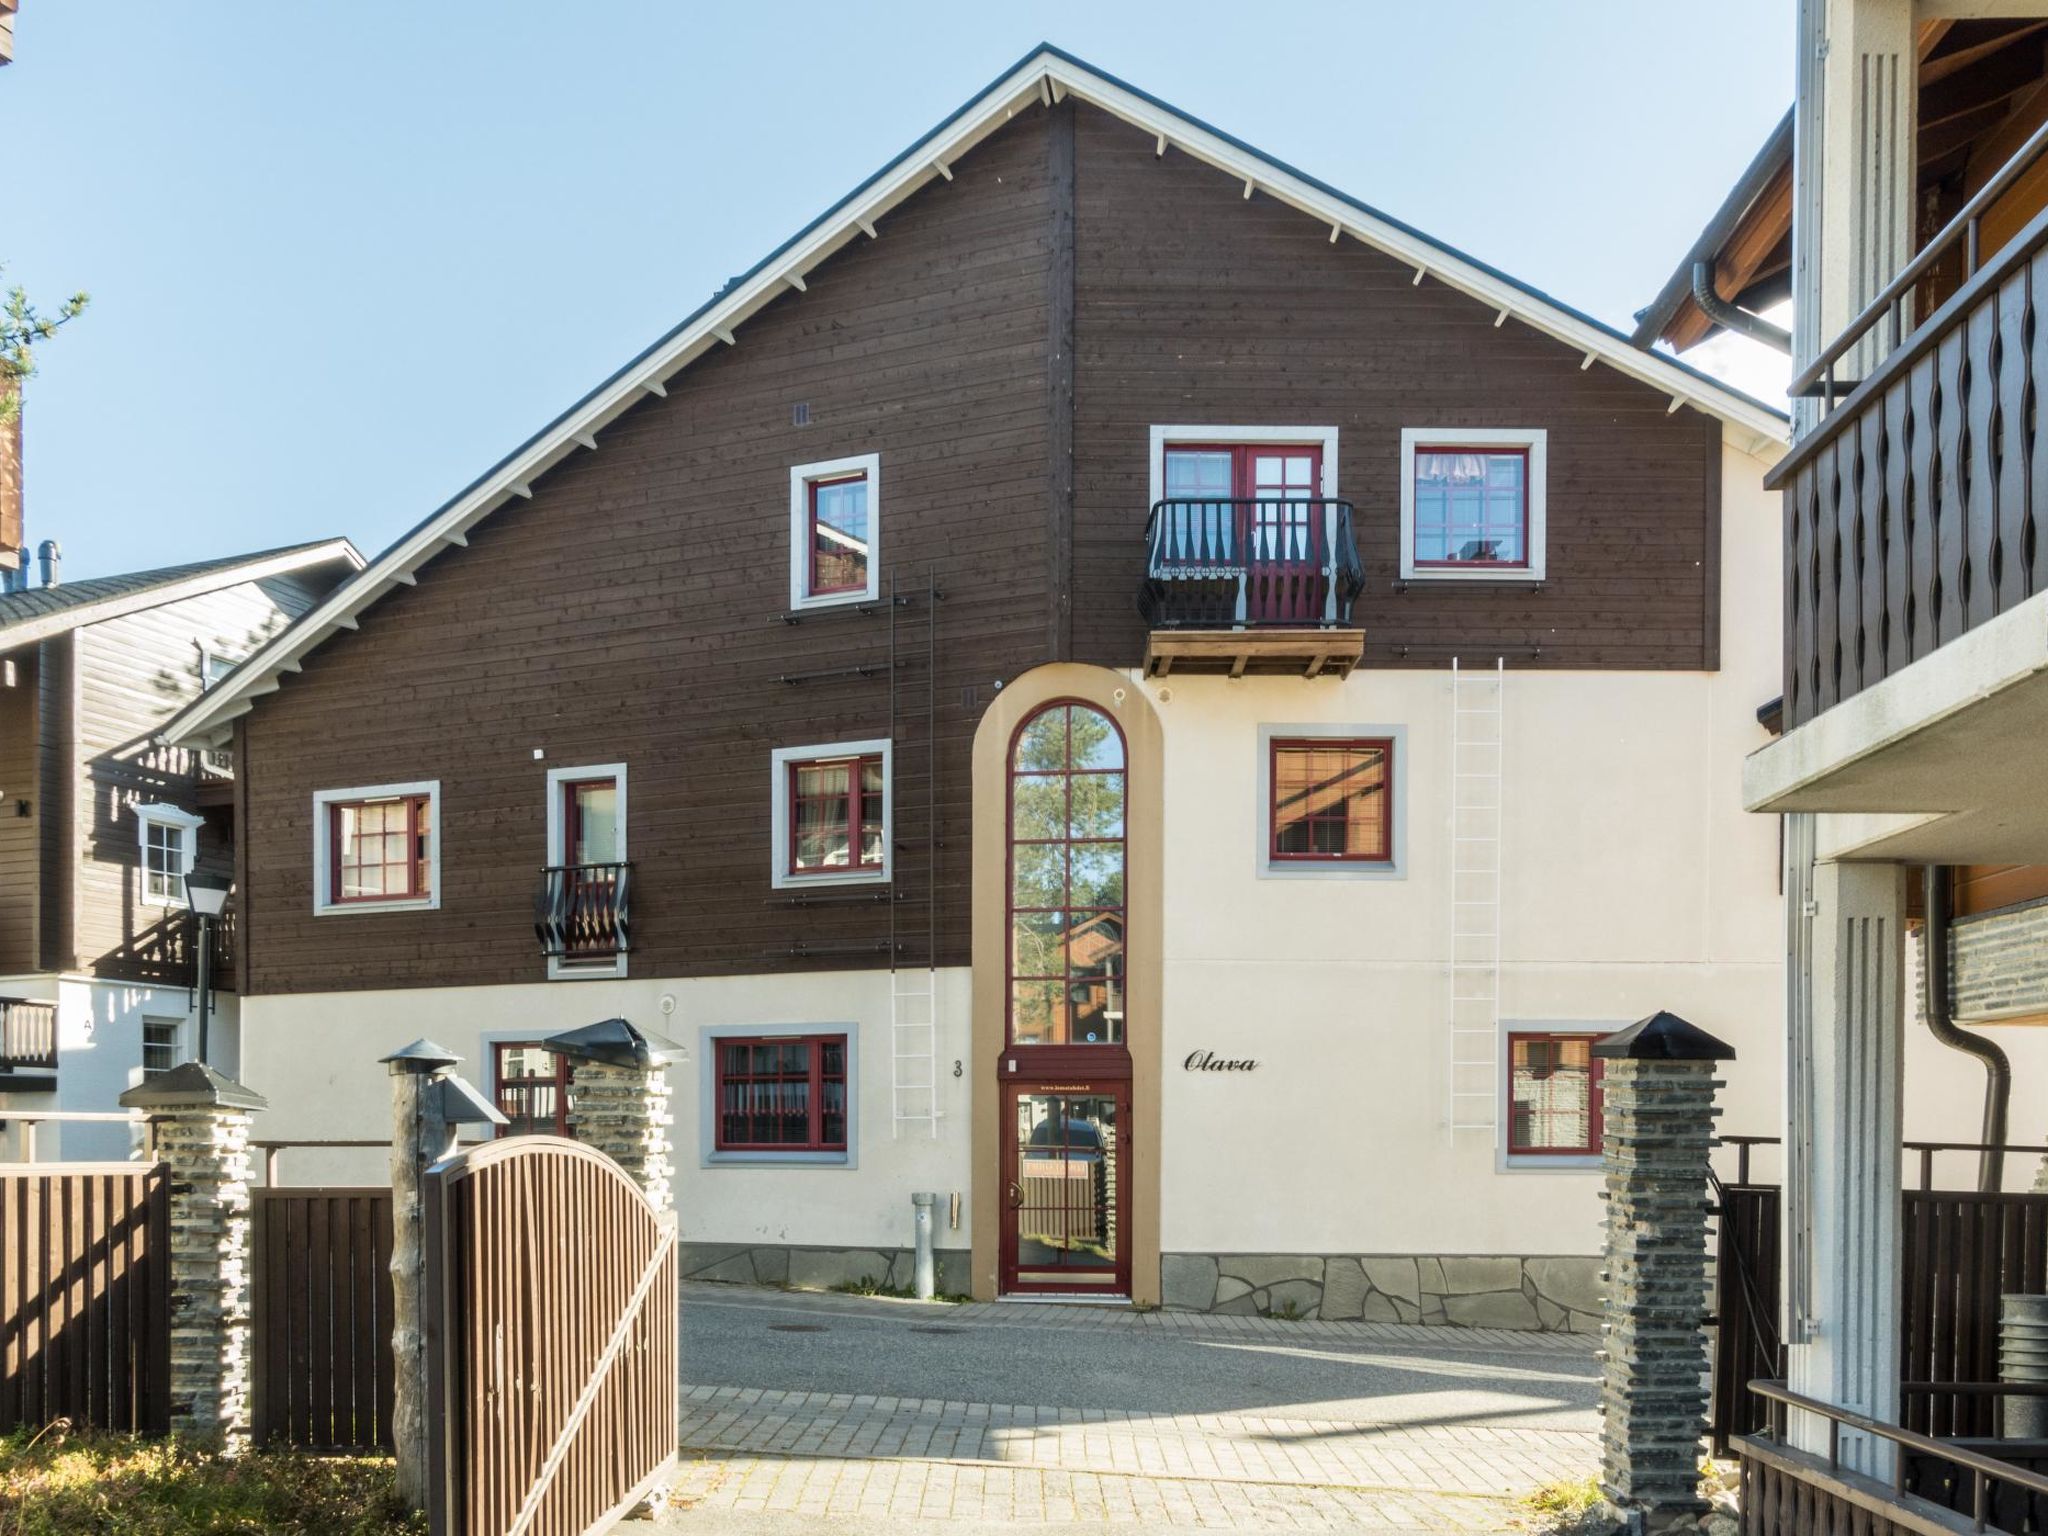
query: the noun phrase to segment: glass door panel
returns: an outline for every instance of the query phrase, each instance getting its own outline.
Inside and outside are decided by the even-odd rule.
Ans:
[[[1128,1273],[1121,1192],[1120,1095],[1114,1092],[1037,1092],[1016,1089],[1010,1096],[1011,1113],[1003,1278],[1005,1290],[1125,1293]]]

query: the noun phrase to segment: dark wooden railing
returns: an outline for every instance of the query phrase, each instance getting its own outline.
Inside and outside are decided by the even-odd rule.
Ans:
[[[1363,568],[1356,545],[1351,504],[1341,500],[1208,498],[1162,501],[1154,505],[1146,529],[1147,565],[1139,596],[1140,612],[1151,627],[1213,629],[1263,625],[1292,627],[1349,626],[1354,601],[1363,583]]]
[[[536,901],[535,927],[543,954],[570,962],[603,960],[630,950],[629,907],[630,863],[548,866],[541,870],[541,885]]]
[[[2038,398],[2048,382],[2048,338],[2038,320],[2048,303],[2048,210],[2044,210],[1893,351],[1772,470],[1765,483],[1783,490],[1786,558],[1784,716],[1788,730],[1810,720],[2048,587],[2048,452],[2043,452]]]
[[[1715,1191],[1715,1356],[1710,1395],[1708,1433],[1717,1455],[1725,1455],[1732,1436],[1761,1430],[1767,1419],[1766,1405],[1748,1391],[1751,1380],[1779,1377],[1784,1365],[1779,1323],[1780,1188],[1772,1185],[1717,1185]]]
[[[2034,1530],[2029,1507],[2048,1496],[2048,1478],[2030,1465],[2044,1449],[2039,1442],[2007,1442],[2022,1455],[2010,1461],[1980,1445],[1939,1440],[1789,1391],[1782,1381],[1756,1381],[1750,1389],[1772,1406],[1769,1431],[1735,1441],[1741,1460],[1741,1528],[1745,1536],[1810,1536],[1818,1531],[1880,1535],[1909,1532],[1948,1536],[1957,1531],[2020,1532]],[[1844,1433],[1891,1444],[1892,1476],[1882,1480],[1843,1465]],[[1828,1448],[1825,1457],[1793,1449],[1785,1431],[1790,1409],[1819,1417],[1826,1425]]]
[[[0,1071],[31,1070],[55,1070],[58,1064],[57,1010],[53,1002],[0,998]]]

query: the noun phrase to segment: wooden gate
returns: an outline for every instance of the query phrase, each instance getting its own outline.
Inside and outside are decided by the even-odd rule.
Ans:
[[[60,1417],[110,1430],[162,1434],[168,1430],[169,1312],[169,1182],[162,1165],[75,1164],[0,1167],[0,1434],[19,1427],[37,1429]]]
[[[664,1483],[676,1459],[678,1427],[678,1271],[673,1217],[657,1213],[628,1174],[601,1152],[561,1137],[531,1136],[497,1141],[438,1163],[424,1179],[430,1514],[433,1536],[576,1536],[603,1530]]]
[[[1782,1375],[1778,1302],[1779,1292],[1780,1192],[1777,1186],[1731,1184],[1717,1187],[1715,1346],[1708,1430],[1716,1455],[1726,1455],[1730,1436],[1751,1434],[1766,1427],[1769,1405],[1749,1392],[1749,1382],[1760,1378],[1775,1379]]]
[[[313,1451],[390,1449],[393,1385],[392,1195],[389,1188],[285,1188],[253,1190],[254,1437],[258,1445],[288,1445]]]

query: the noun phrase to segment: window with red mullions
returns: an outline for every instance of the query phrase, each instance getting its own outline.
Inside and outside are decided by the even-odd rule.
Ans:
[[[1392,741],[1388,739],[1305,738],[1271,742],[1270,858],[1277,862],[1384,864],[1392,862]]]
[[[844,759],[789,763],[789,873],[805,875],[849,874],[880,871],[885,864],[882,757],[877,754]]]
[[[866,472],[809,481],[808,487],[809,567],[809,594],[813,596],[865,591],[869,576],[869,490]]]
[[[844,1151],[847,1143],[846,1036],[723,1038],[716,1042],[717,1151]]]
[[[1603,1117],[1602,1062],[1591,1054],[1596,1035],[1509,1034],[1508,1151],[1513,1155],[1594,1156],[1601,1152]]]
[[[1413,454],[1414,564],[1419,568],[1523,568],[1529,565],[1530,453],[1526,446],[1463,446],[1449,443],[1418,445]]]
[[[330,901],[341,903],[419,899],[430,895],[431,801],[426,795],[352,802],[338,802],[328,805],[331,879]]]

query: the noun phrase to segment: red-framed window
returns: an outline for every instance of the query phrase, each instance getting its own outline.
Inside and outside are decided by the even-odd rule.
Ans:
[[[1020,726],[1012,744],[1009,783],[1009,896],[1008,1037],[1011,1045],[1115,1045],[1124,1040],[1126,915],[1126,753],[1121,731],[1106,714],[1084,703],[1065,701],[1042,708]]]
[[[423,899],[431,894],[432,797],[416,795],[327,804],[331,903],[340,904]]]
[[[605,775],[562,782],[561,793],[563,863],[570,866],[613,864],[621,860],[623,844],[622,828],[619,822],[619,784],[613,775]]]
[[[716,1041],[716,1151],[845,1151],[847,1144],[848,1104],[847,1041],[843,1034],[793,1037],[725,1037]]]
[[[1445,442],[1418,444],[1413,452],[1413,563],[1417,568],[1527,569],[1530,564],[1531,451],[1527,446],[1469,445]]]
[[[791,761],[787,766],[788,824],[789,830],[788,873],[803,876],[869,874],[881,871],[886,864],[885,785],[883,757],[878,753],[845,758]]]
[[[1589,1034],[1511,1033],[1508,1038],[1508,1151],[1513,1155],[1591,1156],[1600,1154],[1603,1128],[1602,1062],[1591,1053],[1597,1037]]]
[[[861,472],[815,479],[807,483],[808,595],[818,596],[865,591],[869,583],[870,535],[870,487],[868,474]]]
[[[1389,864],[1393,859],[1393,742],[1386,738],[1275,738],[1270,747],[1269,857],[1278,863]]]
[[[496,1106],[507,1118],[507,1123],[496,1130],[499,1137],[537,1134],[570,1135],[568,1118],[571,1071],[568,1059],[544,1048],[539,1042],[492,1042],[492,1077]]]

